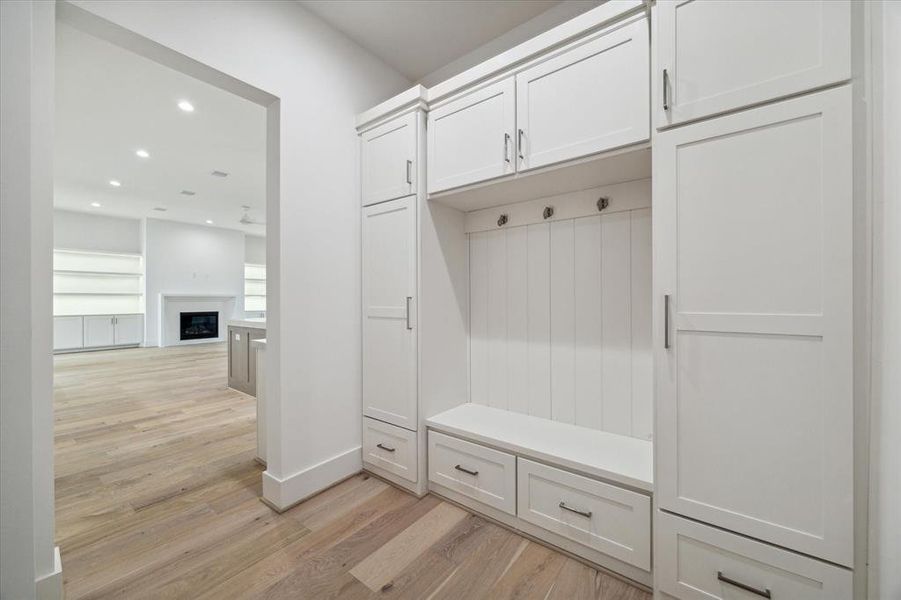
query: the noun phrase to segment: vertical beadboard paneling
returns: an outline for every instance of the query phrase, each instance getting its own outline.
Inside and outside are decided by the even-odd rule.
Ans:
[[[631,400],[632,418],[632,436],[644,439],[651,439],[653,430],[653,365],[652,342],[652,273],[651,218],[650,209],[631,210],[631,284],[632,396]]]
[[[488,262],[487,285],[488,289],[487,300],[488,382],[488,404],[494,408],[507,409],[507,295],[506,291],[507,269],[506,230],[500,229],[488,232],[487,243],[487,258]]]
[[[473,402],[649,440],[652,430],[651,292],[651,245],[650,208],[470,234],[471,304],[471,391]]]
[[[631,436],[631,302],[631,263],[630,259],[631,239],[631,221],[629,211],[601,216],[601,300],[603,308],[602,323],[602,356],[601,367],[603,375],[602,392],[602,430]]]
[[[529,389],[528,414],[544,418],[551,418],[550,329],[550,225],[542,223],[527,226],[528,296],[528,377]]]
[[[517,412],[528,413],[529,394],[528,365],[528,233],[527,227],[517,227],[506,230],[506,250],[507,272],[506,294],[507,344],[507,387],[508,409]]]
[[[574,313],[575,317],[574,350],[574,384],[575,424],[596,429],[602,426],[601,413],[602,377],[601,360],[602,332],[601,257],[601,216],[574,219]]]
[[[575,324],[574,301],[574,221],[568,220],[550,223],[550,292],[551,384],[552,418],[557,421],[573,423],[575,415],[574,380],[574,340]]]
[[[488,380],[487,376],[488,358],[487,306],[488,290],[488,258],[487,245],[488,233],[470,234],[470,401],[488,406]]]

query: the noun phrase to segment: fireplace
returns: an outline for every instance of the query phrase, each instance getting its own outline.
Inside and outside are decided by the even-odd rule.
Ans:
[[[215,339],[219,337],[218,311],[211,311],[209,312],[180,312],[180,340]]]

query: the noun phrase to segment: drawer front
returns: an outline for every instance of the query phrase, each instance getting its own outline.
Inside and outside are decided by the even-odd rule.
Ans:
[[[844,600],[852,597],[852,571],[825,563],[696,522],[658,511],[655,525],[655,561],[656,581],[661,591],[684,600],[691,600],[772,598],[772,600]]]
[[[363,462],[386,470],[412,482],[417,482],[417,452],[416,433],[402,428],[364,417],[363,422]]]
[[[492,507],[515,516],[516,469],[515,456],[433,431],[429,431],[429,480]]]
[[[545,465],[518,458],[518,516],[522,519],[578,543],[645,570],[650,570],[651,558],[650,497]]]

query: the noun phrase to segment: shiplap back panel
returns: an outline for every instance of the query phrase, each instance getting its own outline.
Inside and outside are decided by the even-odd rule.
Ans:
[[[470,233],[471,355],[471,400],[476,403],[649,440],[652,433],[651,260],[651,209],[637,209],[596,216]]]

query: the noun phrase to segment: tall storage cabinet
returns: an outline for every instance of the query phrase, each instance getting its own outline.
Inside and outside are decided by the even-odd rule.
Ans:
[[[373,109],[371,117],[361,115],[359,129],[361,148],[362,190],[361,226],[362,416],[362,459],[364,468],[418,495],[425,494],[424,430],[420,427],[419,358],[419,238],[420,202],[425,196],[425,135],[424,88],[417,86],[401,106]]]
[[[417,366],[415,317],[416,259],[416,196],[412,195],[383,203],[365,207],[362,216],[362,238],[363,260],[362,278],[363,318],[362,342],[363,348],[363,415],[415,431],[417,419]]]

